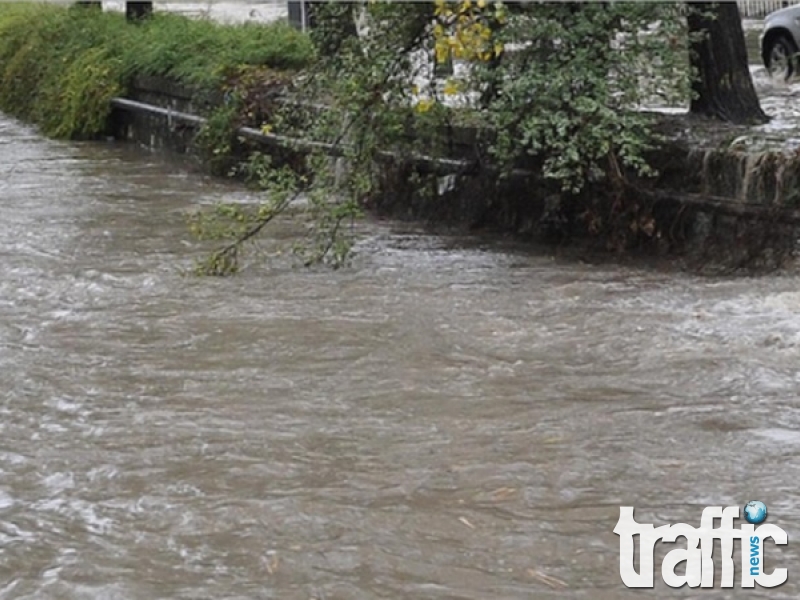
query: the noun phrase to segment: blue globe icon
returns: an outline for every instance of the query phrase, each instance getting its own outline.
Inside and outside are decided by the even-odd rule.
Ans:
[[[765,521],[767,517],[767,507],[762,501],[749,501],[744,507],[744,515],[747,522],[756,525]]]

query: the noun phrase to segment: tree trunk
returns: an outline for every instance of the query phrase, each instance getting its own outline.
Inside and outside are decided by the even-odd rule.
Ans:
[[[770,120],[761,108],[749,70],[747,52],[740,14],[736,2],[693,2],[688,2],[688,24],[690,33],[705,33],[702,39],[692,41],[690,49],[690,62],[696,71],[692,86],[693,96],[690,109],[691,113],[707,116],[738,124],[760,124]]]

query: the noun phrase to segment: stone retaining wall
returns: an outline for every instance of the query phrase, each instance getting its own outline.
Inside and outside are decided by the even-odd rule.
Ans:
[[[751,151],[734,141],[709,147],[678,139],[665,144],[652,156],[651,163],[660,173],[654,180],[640,181],[642,211],[654,217],[653,243],[644,245],[661,253],[723,257],[724,262],[743,263],[760,254],[774,255],[776,250],[786,254],[788,244],[793,246],[800,217],[800,153],[789,153],[778,150]],[[428,189],[420,190],[408,183],[412,167],[386,161],[384,193],[371,206],[376,212],[396,218],[420,220],[433,224],[473,228],[487,228],[533,237],[553,235],[574,237],[584,234],[578,214],[569,214],[570,201],[532,173],[520,173],[499,183],[488,171],[441,177]],[[115,109],[112,119],[114,135],[158,149],[184,153],[193,151],[192,141],[198,128],[163,117]],[[190,91],[160,78],[139,78],[129,95],[131,99],[180,112],[206,114],[225,99],[218,97],[199,98]],[[465,129],[454,132],[453,147],[457,158],[471,158],[475,132]],[[780,245],[779,249],[768,248],[771,244]]]

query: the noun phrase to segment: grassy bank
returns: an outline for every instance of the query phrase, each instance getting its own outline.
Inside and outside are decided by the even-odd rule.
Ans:
[[[227,74],[244,65],[260,65],[280,70],[300,69],[313,59],[313,48],[308,38],[285,23],[265,25],[224,25],[167,14],[157,14],[142,23],[131,24],[119,13],[106,13],[79,7],[0,3],[0,110],[38,124],[46,135],[64,138],[86,138],[102,133],[110,110],[109,99],[124,94],[133,77],[144,75],[167,76],[179,82],[207,89],[219,86]]]

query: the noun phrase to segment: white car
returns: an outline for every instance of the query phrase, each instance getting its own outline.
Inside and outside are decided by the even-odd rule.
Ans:
[[[764,29],[760,39],[762,58],[765,66],[771,75],[776,78],[789,79],[795,71],[798,51],[800,47],[800,4],[775,11],[766,16],[764,24]]]

